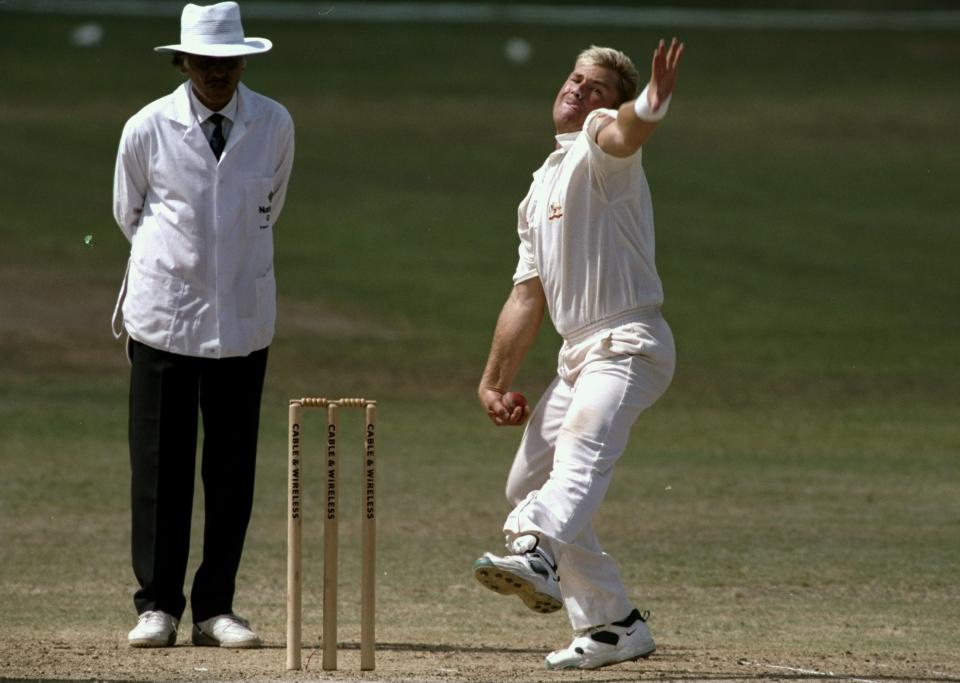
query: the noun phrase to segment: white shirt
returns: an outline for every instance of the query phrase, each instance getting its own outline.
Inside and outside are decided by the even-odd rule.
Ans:
[[[236,118],[238,107],[236,92],[228,104],[220,110],[216,112],[208,108],[196,98],[195,94],[191,87],[188,91],[193,111],[209,143],[213,135],[216,125],[209,117],[216,113],[218,113],[224,117],[221,123],[221,131],[225,140],[229,139],[230,132],[232,129],[232,122]]]
[[[214,358],[246,355],[271,344],[276,316],[276,286],[273,269],[273,229],[283,207],[294,155],[294,129],[291,117],[283,106],[240,85],[235,96],[236,112],[226,146],[218,163],[201,128],[201,119],[187,81],[171,94],[148,105],[126,123],[119,146],[114,185],[114,217],[131,244],[125,297],[122,302],[124,326],[130,337],[155,348],[184,355]]]
[[[559,147],[534,174],[530,189],[518,208],[519,260],[513,277],[514,285],[538,276],[544,287],[549,314],[558,333],[566,339],[575,338],[586,329],[600,327],[607,321],[612,326],[635,313],[661,305],[663,301],[662,285],[656,269],[653,213],[649,189],[641,162],[641,151],[625,159],[605,154],[595,140],[600,129],[616,117],[616,111],[600,109],[589,114],[580,132],[556,135]]]

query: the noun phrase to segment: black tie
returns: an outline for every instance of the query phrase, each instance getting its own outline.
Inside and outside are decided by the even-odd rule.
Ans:
[[[223,133],[222,123],[225,117],[218,113],[214,113],[207,119],[214,123],[215,127],[210,140],[210,146],[216,157],[219,161],[226,142]]]

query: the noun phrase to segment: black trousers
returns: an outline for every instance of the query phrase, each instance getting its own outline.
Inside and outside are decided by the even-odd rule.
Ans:
[[[189,555],[198,429],[198,415],[202,415],[203,439],[201,471],[205,511],[202,560],[193,580],[190,601],[194,623],[231,611],[236,578],[252,508],[261,399],[268,353],[266,348],[244,357],[217,359],[197,358],[164,352],[131,340],[131,377],[129,403],[129,439],[131,470],[132,550],[133,570],[140,586],[133,599],[138,613],[159,609],[181,619],[186,606],[184,586]]]

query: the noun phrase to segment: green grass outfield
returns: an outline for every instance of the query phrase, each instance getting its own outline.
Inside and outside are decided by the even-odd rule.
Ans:
[[[955,263],[959,251],[960,50],[957,33],[688,31],[681,35],[689,47],[671,114],[644,151],[658,227],[658,260],[679,352],[678,374],[669,393],[639,421],[597,525],[663,647],[824,654],[848,652],[957,662],[960,547],[960,289]],[[273,54],[250,60],[245,83],[287,105],[297,124],[297,161],[286,208],[275,233],[281,312],[265,393],[257,499],[236,606],[279,646],[284,624],[286,399],[302,395],[365,395],[381,404],[379,632],[382,641],[415,645],[550,648],[568,638],[563,615],[539,620],[474,584],[469,567],[476,554],[499,548],[503,482],[519,432],[493,429],[476,404],[474,389],[515,262],[515,211],[531,173],[551,148],[550,105],[577,51],[591,43],[616,45],[635,55],[643,70],[659,32],[569,27],[284,24],[257,20],[245,28],[276,41]],[[125,118],[180,83],[178,72],[150,48],[177,37],[170,20],[101,19],[106,39],[96,48],[73,48],[67,38],[79,18],[6,14],[2,17],[0,124],[0,619],[6,640],[80,629],[119,641],[133,619],[128,548],[125,359],[110,335],[110,317],[127,247],[111,216],[111,180],[116,144]],[[320,460],[306,467],[306,548],[308,638],[319,632]],[[359,480],[345,472],[341,638],[356,641],[356,527]],[[534,398],[552,376],[558,337],[545,328],[515,387]],[[523,66],[505,62],[502,46],[514,34],[531,41],[534,59]],[[321,415],[315,414],[304,441],[319,456]]]

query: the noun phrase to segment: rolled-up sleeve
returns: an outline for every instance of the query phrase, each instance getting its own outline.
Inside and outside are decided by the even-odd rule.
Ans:
[[[536,252],[536,246],[534,242],[534,235],[528,219],[528,213],[534,192],[535,180],[529,187],[527,194],[518,206],[517,215],[517,231],[519,239],[518,254],[518,262],[513,277],[513,284],[516,285],[539,275]]]
[[[532,238],[531,229],[525,215],[527,199],[520,206],[518,213],[518,234],[519,238],[518,257],[518,262],[513,277],[513,284],[516,285],[539,275]]]

